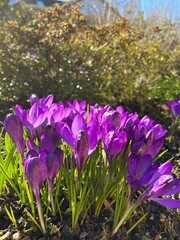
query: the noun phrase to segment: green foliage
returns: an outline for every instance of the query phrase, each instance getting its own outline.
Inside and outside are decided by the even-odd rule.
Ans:
[[[4,9],[9,12],[3,18],[0,31],[0,39],[1,43],[0,52],[0,76],[1,80],[0,85],[0,100],[13,103],[15,101],[24,104],[31,93],[36,93],[41,97],[53,93],[57,99],[66,100],[70,101],[75,98],[87,100],[90,103],[111,104],[116,105],[120,102],[127,100],[135,100],[142,106],[145,101],[151,99],[157,99],[162,100],[175,98],[179,92],[180,88],[179,79],[179,48],[174,46],[173,51],[163,50],[161,41],[149,40],[143,32],[134,28],[124,18],[120,21],[102,27],[89,26],[85,18],[80,12],[80,5],[65,3],[61,5],[55,4],[52,9],[42,10],[38,12],[28,11],[26,6],[20,4],[14,7],[13,14],[11,8],[8,10],[8,5],[4,5]],[[11,12],[12,17],[9,22],[7,18]]]

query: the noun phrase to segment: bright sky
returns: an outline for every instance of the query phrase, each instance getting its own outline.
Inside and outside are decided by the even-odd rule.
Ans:
[[[169,16],[168,17],[172,19],[177,18],[175,19],[179,18],[180,20],[180,0],[139,0],[140,4],[140,8],[144,11],[144,16],[145,18],[149,16],[149,14],[155,13],[159,12],[163,14],[168,13]],[[38,0],[38,5],[43,6],[43,2],[40,0]],[[10,0],[11,3],[15,3],[19,1],[20,0]],[[117,1],[117,4],[119,0],[114,0],[114,2]],[[70,1],[68,0],[63,0],[66,1]],[[109,1],[113,1],[111,0],[106,0]],[[57,1],[59,0],[55,0]],[[138,0],[134,0],[136,1]]]
[[[156,12],[164,13],[168,13],[169,17],[173,19],[174,18],[180,18],[180,0],[140,0],[140,5],[142,10],[144,10],[144,16],[147,17],[148,15],[148,11],[151,15],[151,13]]]

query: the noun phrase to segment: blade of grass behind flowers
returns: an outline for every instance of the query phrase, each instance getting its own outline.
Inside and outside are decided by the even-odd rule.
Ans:
[[[70,166],[68,166],[68,159],[65,159],[63,168],[62,169],[62,174],[64,177],[64,185],[66,189],[65,193],[66,193],[70,208],[68,209],[71,211],[72,217],[72,228],[75,228],[82,212],[83,212],[83,216],[85,217],[87,213],[87,205],[88,207],[92,204],[88,204],[88,202],[90,202],[91,191],[92,193],[91,188],[89,180],[89,169],[90,159],[87,159],[85,163],[80,176],[78,180],[78,174],[77,169],[76,169],[72,160],[70,162]]]
[[[132,203],[132,205],[128,206],[128,207],[124,212],[122,216],[119,220],[119,221],[115,227],[114,228],[112,232],[112,236],[114,236],[122,225],[128,220],[132,217],[132,214],[137,207],[138,207],[141,202],[139,198],[136,202]]]
[[[34,198],[33,194],[32,189],[27,182],[26,180],[24,184],[24,185],[26,192],[27,196],[31,209],[31,211],[34,218],[35,216],[35,209],[34,202]]]
[[[45,218],[44,225],[45,223],[45,228],[47,228],[47,226],[48,212],[51,211],[52,213],[52,210],[50,206],[50,202],[48,194],[48,185],[46,181],[41,188],[40,190],[41,200],[41,205],[40,210],[41,208],[42,213],[45,212]]]
[[[14,149],[12,149],[9,155],[4,159],[3,158],[2,153],[0,153],[0,165],[2,165],[5,170],[9,172],[12,172],[10,168],[11,166],[12,168],[11,164],[12,158],[10,157],[14,155],[15,147],[14,145]],[[1,174],[0,183],[0,197],[2,194],[3,190],[3,186],[4,182],[6,179],[5,175],[3,174]],[[3,151],[2,149],[1,151]]]
[[[112,200],[109,204],[110,204],[110,206],[115,202],[114,197],[115,196],[116,198],[116,193],[119,188],[119,183],[125,178],[126,174],[126,164],[127,160],[131,147],[131,142],[130,142],[127,148],[123,151],[117,155],[117,156],[110,165],[106,166],[106,169],[101,177],[99,183],[97,180],[96,191],[97,195],[96,198],[96,202],[95,215],[99,215],[101,211],[103,205],[106,200],[107,200],[109,196]]]
[[[164,156],[168,151],[168,149],[164,150],[164,151],[159,153],[153,160],[153,162],[155,162],[159,159],[163,157],[161,156]],[[172,159],[171,158],[171,160],[172,160]],[[169,159],[169,161],[170,161],[170,160]]]
[[[6,178],[6,179],[11,186],[13,188],[17,195],[20,200],[22,201],[22,197],[21,194],[19,189],[18,191],[18,189],[14,182],[9,176],[7,172],[2,165],[3,164],[0,164],[0,168],[3,174]]]
[[[64,197],[59,203],[60,194],[61,190],[62,178],[62,172],[60,169],[60,171],[57,175],[56,177],[54,190],[55,194],[55,201],[54,199],[55,205],[55,209],[57,209],[61,220],[62,220],[62,213],[61,208],[60,208],[63,201],[64,201]]]
[[[77,175],[77,171],[75,171],[74,162],[73,164],[72,159],[69,163],[68,159],[67,154],[63,162],[62,170],[64,178],[63,180],[64,180],[63,184],[64,184],[63,190],[66,196],[67,200],[69,203],[69,207],[68,211],[70,210],[72,213],[72,224],[73,226],[75,212],[76,200],[76,191],[75,176]]]
[[[89,185],[89,182],[85,180],[83,183],[79,181],[79,184],[76,190],[78,192],[77,197],[77,201],[75,201],[76,205],[74,203],[74,215],[72,225],[72,226],[74,229],[78,221],[80,215],[83,211],[83,220],[86,217],[88,208],[89,208],[91,204],[88,204],[90,198],[91,188]]]
[[[8,209],[5,205],[4,208],[6,212],[6,213],[8,216],[10,220],[11,220],[15,227],[16,229],[18,227],[16,219],[14,215],[14,213],[12,208],[10,205],[10,210],[8,210]]]
[[[27,201],[29,201],[31,208],[32,214],[35,215],[34,205],[33,200],[33,196],[32,191],[29,191],[29,188],[26,180],[24,176],[22,162],[21,155],[17,152],[15,144],[12,141],[9,135],[7,134],[6,133],[5,140],[5,145],[1,147],[3,147],[4,154],[6,154],[6,156],[5,161],[2,157],[2,155],[0,155],[0,167],[2,171],[2,178],[8,182],[14,190],[21,201],[23,203],[27,203]]]
[[[121,183],[118,184],[116,189],[115,206],[113,222],[113,230],[116,227],[123,214],[123,211],[124,213],[126,206],[127,208],[126,204],[128,201],[129,189],[127,188],[127,184],[125,179],[123,179],[122,178]]]
[[[7,180],[7,181],[14,189],[19,198],[23,201],[20,190],[18,190],[18,177],[19,179],[18,172],[19,163],[17,160],[17,156],[19,155],[17,152],[15,144],[13,142],[8,134],[6,133],[3,142],[3,137],[1,140],[1,146],[0,163],[0,167],[2,172],[1,185],[0,192],[2,195],[2,189],[4,181]],[[13,178],[13,182],[12,180]]]
[[[40,230],[41,231],[42,231],[41,227],[38,223],[33,215],[26,209],[27,210],[25,210],[28,217],[31,217],[29,218],[33,221],[31,222],[35,222],[34,223]]]
[[[116,171],[114,170],[109,172],[109,165],[106,169],[106,170],[97,183],[95,187],[96,189],[96,197],[95,214],[96,216],[100,216],[99,215],[103,206],[105,202],[108,198],[111,198],[113,200],[109,203],[110,207],[113,203],[114,201],[114,198],[113,198],[115,194],[117,186],[118,185],[121,178],[121,175],[119,174],[115,174]],[[117,170],[118,169],[116,165],[116,170]],[[114,166],[115,168],[115,163]],[[109,175],[111,176],[108,176]]]
[[[146,217],[148,213],[149,212],[146,213],[133,225],[127,232],[128,235],[140,222],[144,220],[145,217],[146,219]]]
[[[74,196],[75,198],[72,207],[72,226],[74,229],[82,212],[83,214],[83,219],[86,217],[87,213],[88,210],[91,205],[91,193],[92,191],[89,179],[89,175],[91,163],[90,158],[89,158],[86,160],[81,173],[80,178],[75,181],[75,192]]]
[[[4,149],[7,154],[11,151],[12,147],[13,144],[14,146],[14,144],[11,138],[7,132],[6,131],[4,138],[4,144],[5,148]]]

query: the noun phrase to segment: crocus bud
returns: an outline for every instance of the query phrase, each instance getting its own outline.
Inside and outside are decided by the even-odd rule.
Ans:
[[[31,186],[35,195],[36,200],[37,204],[39,218],[43,233],[46,233],[46,230],[44,222],[43,215],[41,207],[40,196],[40,189],[47,177],[47,173],[46,156],[46,152],[41,152],[43,153],[39,154],[33,150],[31,150],[27,155],[25,160],[23,163],[24,167],[24,171],[25,175]]]
[[[40,201],[39,192],[42,185],[45,180],[46,180],[47,176],[47,171],[46,158],[42,155],[47,155],[42,153],[41,155],[40,155],[33,150],[31,150],[27,155],[25,160],[23,163],[24,167],[24,171],[25,175],[31,186],[35,195],[36,199],[36,200],[39,204]]]
[[[36,94],[32,94],[30,98],[30,104],[32,107],[34,103],[40,104],[39,103],[39,99],[37,95]]]
[[[110,112],[106,112],[104,113],[102,119],[103,117],[103,122],[109,122],[116,128],[120,127],[121,119],[120,113],[117,111],[114,111]]]
[[[6,130],[14,142],[19,152],[20,152],[23,158],[24,155],[24,150],[25,144],[24,146],[23,131],[23,126],[20,120],[16,115],[12,114],[8,114],[5,119],[4,121],[4,125]]]
[[[63,158],[63,151],[59,148],[54,151],[56,152],[50,153],[48,154],[46,158],[47,162],[47,176],[50,189],[51,192],[52,190],[52,188],[53,180],[59,171],[61,167]]]
[[[81,132],[80,130],[75,141],[74,148],[74,152],[76,163],[79,173],[81,172],[84,162],[88,156],[89,146],[89,140],[88,133],[85,131],[81,130]]]
[[[109,132],[108,132],[104,139],[102,139],[109,163],[112,163],[113,159],[118,155],[116,154],[120,153],[125,147],[128,139],[125,133],[118,130],[113,131],[113,130]]]

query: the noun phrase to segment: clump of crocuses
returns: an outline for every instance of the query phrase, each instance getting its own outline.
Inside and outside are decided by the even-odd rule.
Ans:
[[[175,119],[177,119],[180,115],[180,99],[177,99],[171,102],[168,102],[167,104],[170,109],[172,112]]]
[[[30,109],[26,110],[17,104],[15,107],[15,113],[7,115],[4,122],[5,128],[16,145],[22,157],[22,163],[24,167],[24,173],[34,193],[36,199],[41,226],[44,233],[46,233],[40,201],[40,189],[46,180],[48,184],[49,196],[51,203],[53,216],[56,212],[53,197],[53,187],[54,181],[59,171],[68,168],[68,171],[62,171],[62,184],[64,184],[63,179],[68,178],[63,174],[68,174],[73,167],[73,174],[69,175],[69,180],[73,182],[61,188],[68,194],[68,199],[72,199],[72,208],[76,209],[79,200],[81,196],[77,196],[77,201],[74,201],[78,187],[78,182],[81,182],[82,191],[80,191],[86,200],[87,209],[94,204],[95,208],[102,205],[97,202],[103,199],[107,202],[106,198],[115,199],[116,210],[118,207],[117,193],[122,194],[120,214],[114,214],[113,234],[115,234],[119,228],[127,219],[129,215],[142,201],[151,200],[167,207],[176,208],[180,208],[180,200],[165,197],[180,192],[180,179],[174,179],[171,173],[173,165],[169,162],[162,164],[154,160],[162,150],[165,135],[167,131],[163,129],[161,125],[152,120],[147,115],[140,119],[137,113],[127,113],[121,105],[115,109],[108,105],[104,107],[98,105],[90,106],[87,111],[85,101],[80,102],[75,99],[73,103],[65,102],[53,103],[53,94],[43,99],[34,94],[30,97]],[[179,113],[178,107],[179,102],[171,105],[175,118]],[[89,187],[86,192],[82,192],[85,181],[89,181]],[[98,198],[99,191],[105,194]],[[139,199],[135,194],[141,192]],[[80,209],[84,209],[86,205],[82,205]],[[72,210],[72,214],[75,214],[75,210]],[[76,216],[71,218],[78,220]]]

